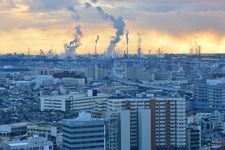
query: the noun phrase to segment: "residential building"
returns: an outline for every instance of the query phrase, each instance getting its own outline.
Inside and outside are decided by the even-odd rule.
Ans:
[[[45,138],[41,137],[31,137],[26,140],[18,141],[14,141],[4,142],[0,143],[0,149],[7,150],[23,150],[27,149],[31,150],[29,149],[36,150],[53,150],[53,143],[49,141]]]
[[[151,149],[162,149],[173,148],[186,149],[186,115],[185,110],[186,112],[185,100],[181,98],[132,98],[113,98],[108,100],[107,106],[109,111],[114,112],[122,110],[130,110],[130,140],[131,150],[135,149],[134,150],[146,145],[145,145],[140,141],[141,137],[146,140],[151,141]],[[146,132],[141,129],[145,128]],[[149,128],[147,128],[147,124],[149,124]]]
[[[14,138],[18,137],[18,138],[22,136],[26,135],[27,129],[27,123],[25,122],[20,122],[22,123],[18,123],[8,124],[0,125],[0,141],[9,141]]]
[[[34,136],[38,135],[38,136],[47,138],[49,141],[53,142],[53,145],[55,150],[60,148],[60,147],[62,143],[62,134],[60,125],[51,123],[52,124],[48,123],[45,123],[42,122],[38,123],[28,123],[27,130],[27,135],[30,136]]]
[[[194,124],[190,124],[189,126],[188,124],[187,133],[187,146],[188,150],[197,150],[201,149],[201,126],[195,125]]]
[[[96,96],[90,96],[78,94],[70,94],[66,95],[48,96],[44,96],[40,98],[41,104],[41,111],[51,110],[66,111],[74,110],[81,111],[89,111],[93,109],[96,101],[104,99],[106,99],[107,96],[102,95]]]
[[[77,118],[73,119],[66,119],[62,121],[63,129],[63,149],[66,150],[70,150],[74,149],[79,150],[104,150],[106,147],[105,132],[106,134],[105,127],[105,120],[103,119],[97,118],[92,118],[90,113],[81,112]]]
[[[155,98],[150,101],[151,117],[151,137],[152,149],[157,149],[161,150],[168,149],[185,149],[186,147],[186,115],[185,111],[186,111],[185,99],[181,98]]]

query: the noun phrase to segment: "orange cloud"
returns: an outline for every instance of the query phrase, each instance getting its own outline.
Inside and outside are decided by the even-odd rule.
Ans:
[[[146,30],[138,31],[132,30],[130,32],[129,53],[136,53],[137,45],[137,33],[140,32],[142,35],[142,41],[141,45],[142,47],[143,53],[148,53],[149,50],[154,53],[160,48],[166,53],[189,53],[190,46],[190,42],[197,42],[202,48],[202,53],[225,53],[225,36],[221,35],[211,32],[203,32],[193,33],[182,35],[174,35],[167,33],[149,29],[150,30]],[[56,50],[57,53],[60,54],[64,52],[64,47],[62,46],[72,40],[73,27],[71,26],[66,29],[51,29],[47,30],[35,29],[32,28],[28,29],[15,29],[8,32],[0,32],[0,52],[1,54],[18,52],[16,53],[27,53],[29,47],[31,49],[31,53],[35,54],[39,54],[39,49],[43,49],[46,53],[50,49]],[[81,46],[77,49],[77,53],[80,54],[94,53],[94,50],[96,34],[99,34],[100,38],[98,45],[98,52],[103,53],[107,47],[109,43],[111,37],[115,31],[109,28],[96,29],[84,27],[82,28],[84,35],[81,41]],[[121,41],[117,46],[116,50],[121,54],[126,48],[126,40],[124,35]]]

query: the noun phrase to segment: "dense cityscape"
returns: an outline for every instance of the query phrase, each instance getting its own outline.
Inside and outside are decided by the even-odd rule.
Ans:
[[[0,143],[0,150],[225,150],[225,27],[225,1],[199,0],[105,0],[0,0]]]
[[[224,64],[225,55],[162,55],[127,55],[115,57],[109,57],[102,55],[87,55],[61,58],[57,56],[37,55],[39,56],[25,55],[4,55],[0,56],[0,95],[0,110],[1,114],[0,123],[0,136],[2,149],[46,149],[107,149],[111,150],[126,149],[132,150],[137,149],[143,150],[150,149],[199,149],[203,150],[212,149],[225,149],[225,120],[224,116],[225,106],[224,99],[225,81]]]

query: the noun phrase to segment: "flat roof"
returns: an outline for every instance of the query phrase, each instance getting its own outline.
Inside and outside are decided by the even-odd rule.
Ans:
[[[159,97],[145,98],[147,97],[141,98],[132,98],[118,97],[111,97],[108,99],[113,100],[117,101],[115,100],[121,101],[125,100],[134,101],[139,101],[137,100],[144,101],[157,100],[161,101],[166,100],[172,100],[170,101],[175,100],[186,100],[184,98],[180,98],[168,97]]]
[[[63,119],[62,122],[67,124],[76,123],[86,122],[93,121],[102,121],[105,119],[101,118],[93,118],[90,113],[84,112],[80,112],[77,118],[69,119]]]
[[[107,95],[105,94],[100,94],[97,96],[88,96],[85,94],[81,94],[77,93],[79,94],[71,94],[63,95],[59,95],[45,96],[41,97],[41,99],[45,99],[58,100],[64,100],[70,97],[73,97],[73,99],[77,100],[75,99],[90,98],[96,98],[107,97]]]
[[[23,122],[19,123],[7,124],[0,125],[0,132],[3,133],[10,133],[11,132],[13,128],[17,128],[25,126],[27,126],[27,122]]]
[[[12,143],[9,143],[10,146],[21,146],[28,145],[30,143],[28,142],[22,142],[18,141],[20,142],[16,141]]]

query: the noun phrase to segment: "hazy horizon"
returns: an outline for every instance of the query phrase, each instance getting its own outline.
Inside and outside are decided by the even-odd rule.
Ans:
[[[23,53],[27,54],[29,48],[31,54],[39,54],[39,48],[46,52],[52,48],[57,54],[64,53],[64,44],[68,43],[75,38],[73,34],[76,26],[80,26],[83,34],[80,40],[81,44],[77,49],[77,54],[83,54],[94,53],[96,36],[99,35],[99,40],[97,44],[97,52],[102,53],[108,48],[113,37],[115,37],[117,29],[121,26],[121,32],[118,37],[121,38],[115,45],[116,51],[122,54],[127,47],[126,32],[129,31],[129,53],[135,53],[138,46],[138,32],[141,36],[141,46],[143,53],[148,53],[150,49],[152,53],[156,53],[159,48],[165,53],[189,53],[189,49],[196,45],[201,46],[201,53],[225,53],[225,32],[224,28],[225,24],[223,20],[225,16],[225,1],[219,0],[216,3],[209,0],[202,1],[200,0],[176,0],[172,1],[164,0],[143,0],[139,1],[131,0],[126,0],[122,1],[116,0],[68,0],[64,1],[58,0],[0,0],[0,17],[4,19],[0,24],[0,35],[1,39],[0,46],[0,54],[15,53]],[[121,16],[125,24],[114,24],[112,20],[100,14],[97,8],[101,8],[105,14],[112,16],[116,19]]]

